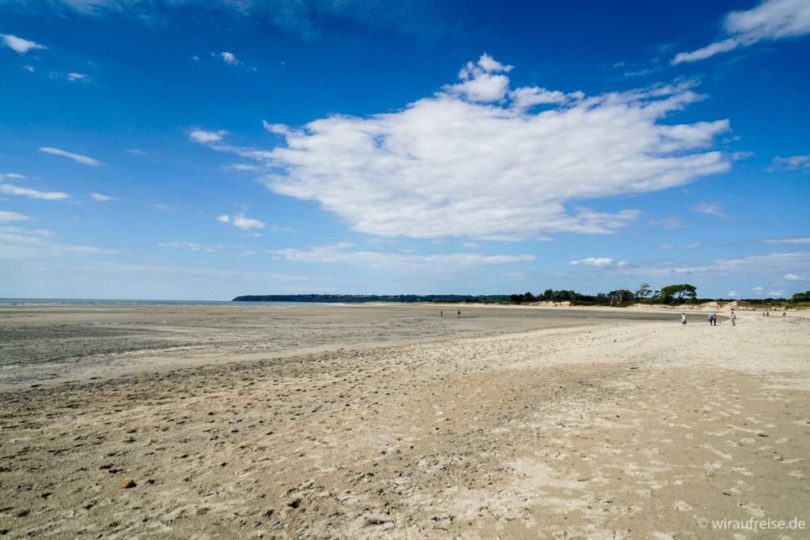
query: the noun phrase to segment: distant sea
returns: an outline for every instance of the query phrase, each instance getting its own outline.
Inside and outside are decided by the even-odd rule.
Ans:
[[[203,306],[207,305],[214,306],[263,306],[286,307],[296,307],[326,305],[321,303],[305,302],[243,302],[196,300],[139,300],[117,299],[65,299],[17,298],[0,298],[0,306],[27,306],[53,306],[70,305],[103,306],[151,305],[160,306]]]

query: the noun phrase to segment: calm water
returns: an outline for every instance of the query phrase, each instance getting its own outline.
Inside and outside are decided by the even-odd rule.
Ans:
[[[197,305],[228,306],[266,306],[287,307],[324,305],[319,303],[301,302],[244,302],[197,300],[139,300],[117,299],[49,299],[27,298],[0,298],[0,305],[6,306],[11,305],[48,306],[69,305],[102,306],[108,305],[117,306],[137,305],[148,306],[169,306],[180,305],[193,306]]]

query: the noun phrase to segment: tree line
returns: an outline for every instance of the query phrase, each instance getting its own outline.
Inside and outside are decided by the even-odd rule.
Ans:
[[[317,294],[270,295],[248,295],[236,297],[233,301],[244,302],[297,302],[320,303],[357,303],[380,302],[415,303],[475,303],[498,304],[526,304],[544,301],[549,302],[568,302],[574,305],[583,305],[626,306],[636,303],[660,304],[675,305],[711,301],[716,299],[697,297],[697,287],[690,284],[674,284],[654,289],[647,283],[643,283],[634,291],[627,289],[619,289],[592,295],[584,294],[571,290],[560,290],[548,289],[537,295],[530,292],[507,295],[456,295],[452,294],[418,295],[409,294],[391,295]],[[748,304],[761,305],[791,303],[810,303],[810,291],[794,294],[790,300],[780,299],[750,299],[741,301]]]
[[[548,289],[537,295],[528,292],[521,294],[513,294],[509,296],[509,302],[513,304],[524,304],[544,301],[549,302],[569,302],[576,305],[591,305],[626,306],[635,303],[664,304],[670,305],[689,304],[717,300],[712,298],[698,298],[696,286],[686,283],[668,285],[655,290],[647,283],[643,283],[634,291],[627,289],[619,289],[593,295],[579,293],[573,290],[558,290]],[[810,291],[793,294],[790,300],[782,299],[752,299],[740,300],[746,303],[758,304],[783,303],[787,302],[796,303],[803,303],[810,302]]]

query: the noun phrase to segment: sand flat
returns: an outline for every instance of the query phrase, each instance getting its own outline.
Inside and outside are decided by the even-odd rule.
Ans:
[[[198,537],[605,538],[681,538],[732,537],[734,531],[707,530],[705,520],[809,520],[810,388],[810,320],[792,317],[767,320],[741,314],[737,327],[636,319],[634,315],[558,317],[532,315],[530,310],[463,309],[470,319],[437,321],[434,308],[355,306],[282,314],[166,310],[160,314],[124,308],[106,318],[93,311],[52,310],[45,313],[0,313],[5,329],[96,323],[104,335],[76,338],[116,342],[127,328],[149,329],[130,339],[178,339],[172,346],[99,352],[30,362],[4,359],[5,385],[0,393],[0,529],[10,536]],[[266,317],[288,318],[276,345],[265,344]],[[807,537],[804,531],[740,532],[749,537]],[[36,373],[57,374],[32,384]]]

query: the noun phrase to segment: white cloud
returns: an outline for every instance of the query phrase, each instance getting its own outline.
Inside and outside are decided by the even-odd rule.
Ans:
[[[793,273],[788,273],[784,275],[784,279],[788,281],[810,281],[810,278],[801,276],[797,274]]]
[[[231,65],[238,65],[242,62],[236,57],[234,53],[226,51],[216,53],[211,53],[213,54],[225,63]]]
[[[727,218],[728,216],[720,205],[708,203],[699,203],[693,207],[693,211],[704,214],[714,216],[720,218]]]
[[[761,243],[768,244],[800,245],[806,244],[810,244],[810,237],[794,237],[790,238],[780,238],[768,239],[761,241]]]
[[[680,265],[676,264],[662,264],[643,267],[635,267],[627,269],[627,273],[650,276],[667,276],[700,274],[717,275],[749,275],[755,273],[761,275],[772,275],[776,272],[795,272],[796,269],[810,267],[810,251],[803,252],[781,252],[726,259],[719,259],[703,264]]]
[[[0,223],[6,223],[14,221],[25,221],[30,219],[28,216],[14,212],[0,210]]]
[[[206,144],[217,143],[221,141],[228,132],[222,130],[214,131],[208,131],[200,129],[193,129],[188,132],[188,136],[191,141],[202,144]]]
[[[52,232],[42,229],[30,229],[18,227],[2,226],[0,230],[0,259],[24,259],[71,255],[82,255],[104,253],[102,249],[90,246],[62,244],[51,239]],[[0,222],[2,222],[2,212],[0,212]]]
[[[546,232],[612,233],[636,220],[639,211],[599,212],[577,205],[581,200],[660,190],[688,183],[696,178],[729,170],[730,160],[720,152],[711,150],[716,135],[729,129],[727,120],[681,124],[659,123],[667,114],[701,98],[686,83],[585,98],[537,112],[519,108],[504,86],[491,84],[491,75],[505,76],[505,66],[495,73],[489,60],[481,59],[462,68],[462,83],[411,104],[400,111],[366,117],[331,116],[313,121],[298,130],[274,124],[273,132],[283,137],[285,142],[271,150],[241,148],[219,143],[209,145],[215,150],[234,153],[262,164],[267,174],[262,178],[269,189],[279,194],[320,202],[323,208],[342,217],[354,230],[380,236],[406,236],[418,238],[461,237],[484,239],[530,238]],[[484,76],[486,90],[474,90],[467,83]]]
[[[810,33],[810,3],[806,0],[766,0],[757,6],[747,11],[734,11],[725,16],[724,29],[728,37],[695,51],[678,53],[672,60],[672,64],[698,61],[742,47],[747,47],[764,40],[777,40],[801,36]]]
[[[217,217],[217,221],[221,223],[234,225],[233,226],[246,231],[256,229],[264,229],[267,224],[259,220],[247,217],[243,214],[235,215],[222,214]]]
[[[476,266],[509,264],[534,260],[536,256],[530,255],[484,255],[473,253],[428,254],[400,253],[358,250],[353,249],[355,245],[348,243],[340,243],[332,245],[311,247],[307,249],[290,248],[269,251],[280,259],[292,262],[337,263],[356,265],[376,268],[385,267],[422,267],[437,268],[447,266]]]
[[[51,147],[40,147],[38,151],[48,154],[67,158],[84,165],[91,166],[99,166],[101,163],[94,158],[60,149]]]
[[[20,54],[25,54],[31,50],[46,49],[47,47],[38,43],[9,34],[0,34],[0,38],[5,46]]]
[[[580,92],[576,92],[568,94],[560,91],[551,91],[544,88],[536,87],[522,87],[510,92],[510,96],[513,102],[513,106],[518,109],[526,109],[536,105],[545,104],[551,104],[560,105],[584,98],[584,93]]]
[[[89,82],[91,78],[87,75],[82,73],[71,72],[66,74],[67,80],[71,82]]]
[[[112,196],[99,193],[91,193],[90,196],[94,201],[101,202],[108,202],[117,200],[116,198]]]
[[[785,293],[784,294],[784,290],[773,290],[768,292],[768,296],[771,298],[783,298]]]
[[[250,164],[237,163],[233,163],[224,167],[225,170],[231,170],[241,172],[256,172],[261,170],[261,166]]]
[[[631,265],[625,260],[617,261],[612,258],[604,257],[587,257],[587,258],[569,261],[571,266],[589,266],[601,268],[625,268]]]
[[[224,247],[220,245],[209,245],[192,242],[182,241],[177,241],[173,242],[163,243],[158,244],[158,247],[165,248],[187,250],[197,252],[215,252],[220,250]]]
[[[731,290],[733,291],[729,291],[726,296],[730,298],[735,298],[739,297],[739,292],[735,290]]]
[[[761,295],[764,291],[764,287],[760,286],[756,286],[751,288],[752,292],[757,295]]]
[[[461,83],[446,86],[445,89],[448,93],[460,96],[474,102],[491,102],[498,101],[504,98],[509,87],[509,78],[503,74],[511,70],[513,66],[506,66],[495,60],[485,52],[476,63],[469,62],[461,69],[459,76]]]
[[[810,171],[810,155],[796,155],[792,156],[778,156],[773,159],[771,170],[785,169],[795,171]]]
[[[29,188],[15,186],[10,184],[0,183],[0,192],[7,195],[20,196],[43,200],[63,200],[69,198],[68,194],[60,192],[44,192]]]

